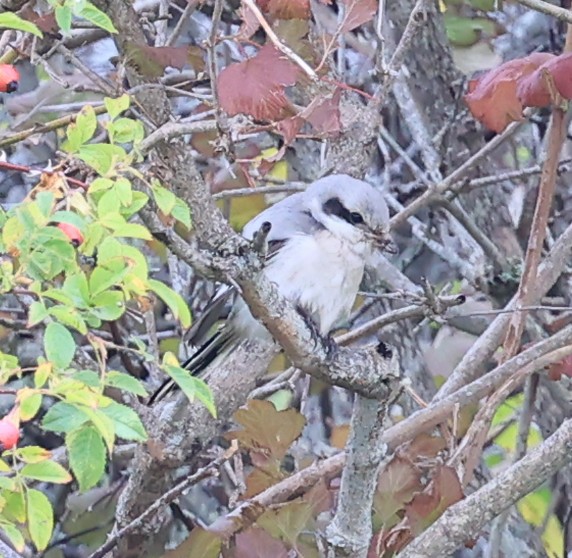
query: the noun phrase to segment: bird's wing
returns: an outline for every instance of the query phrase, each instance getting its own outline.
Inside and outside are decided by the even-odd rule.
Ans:
[[[226,324],[209,337],[210,330],[218,321],[228,316],[238,294],[234,287],[223,285],[216,291],[200,318],[196,320],[185,337],[187,342],[199,349],[182,365],[193,375],[198,375],[219,355],[237,342],[236,335],[231,326]],[[322,227],[313,217],[310,212],[305,211],[304,192],[295,194],[268,208],[251,220],[244,228],[242,235],[251,241],[264,222],[270,222],[272,226],[267,237],[268,246],[267,259],[275,256],[291,237],[297,234],[311,234]],[[151,405],[165,396],[176,387],[170,378],[150,397],[148,404]]]

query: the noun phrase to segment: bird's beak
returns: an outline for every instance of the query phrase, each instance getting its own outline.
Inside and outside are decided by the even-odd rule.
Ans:
[[[396,244],[386,230],[382,230],[380,231],[376,231],[373,233],[374,245],[379,249],[390,254],[397,254],[398,248]]]

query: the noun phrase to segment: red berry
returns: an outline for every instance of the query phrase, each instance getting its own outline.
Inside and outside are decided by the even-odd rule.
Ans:
[[[84,240],[83,236],[79,229],[73,225],[66,223],[59,223],[58,227],[76,246],[79,246]]]
[[[20,77],[19,73],[13,65],[7,64],[0,64],[0,92],[11,93],[17,90],[18,88]]]
[[[7,417],[0,420],[0,446],[2,450],[7,450],[12,448],[17,445],[19,438],[20,434],[18,426],[11,420]]]

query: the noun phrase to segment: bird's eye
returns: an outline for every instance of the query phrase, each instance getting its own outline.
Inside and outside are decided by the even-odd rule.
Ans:
[[[364,222],[364,220],[361,214],[357,212],[353,212],[351,213],[350,214],[351,222],[354,224],[360,224]]]

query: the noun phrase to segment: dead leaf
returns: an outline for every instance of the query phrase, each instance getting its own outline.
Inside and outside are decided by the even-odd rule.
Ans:
[[[272,537],[265,530],[255,527],[253,527],[236,535],[235,540],[235,544],[232,554],[233,558],[288,558],[288,551],[284,544]]]
[[[239,16],[242,21],[239,31],[236,38],[240,41],[245,41],[250,39],[256,32],[260,26],[259,22],[254,13],[248,6],[241,2],[239,10]]]
[[[188,538],[176,548],[163,554],[162,558],[218,558],[221,548],[221,540],[214,534],[199,527],[195,527],[191,532]]]
[[[557,92],[565,99],[572,99],[572,53],[569,52],[552,58],[544,63],[532,73],[519,81],[517,89],[517,95],[523,106],[540,107],[546,107],[552,105],[552,96],[548,84],[551,79]]]
[[[351,31],[359,26],[372,20],[377,11],[378,3],[376,0],[341,0],[341,3],[344,7],[344,15],[341,24],[341,31],[346,32]]]
[[[290,103],[285,94],[285,87],[295,85],[299,73],[298,67],[271,45],[267,44],[260,49],[256,56],[242,62],[231,64],[221,71],[218,78],[218,87],[221,106],[231,117],[241,113],[249,115],[259,120],[278,120],[293,115]]]
[[[204,70],[204,63],[203,52],[201,48],[196,46],[162,47],[155,47],[127,41],[125,49],[127,55],[139,72],[146,77],[155,78],[161,77],[167,67],[172,67],[181,70],[187,65],[191,65],[195,71],[199,72]]]
[[[440,466],[437,469],[431,481],[424,491],[415,495],[411,503],[406,506],[406,516],[409,522],[412,532],[415,536],[423,531],[437,519],[448,507],[461,500],[464,496],[460,482],[456,472],[453,468],[446,466]]]
[[[325,134],[332,138],[338,136],[341,131],[340,102],[342,90],[339,87],[334,93],[331,98],[326,99],[310,112],[306,119],[316,130],[317,132]]]
[[[296,19],[309,19],[310,15],[310,0],[268,0],[264,2],[266,6],[264,11],[274,18],[283,20]]]
[[[473,116],[480,121],[488,128],[498,133],[513,121],[517,121],[523,118],[522,112],[523,106],[517,95],[518,82],[533,72],[543,64],[555,56],[547,53],[534,53],[526,57],[509,61],[496,68],[485,73],[469,83],[469,92],[464,98]]]
[[[296,500],[280,505],[268,510],[257,520],[257,524],[261,527],[273,537],[278,538],[286,542],[289,546],[294,547],[298,537],[302,531],[307,530],[312,527],[311,522],[313,522],[314,510],[310,503],[300,500]]]
[[[228,439],[237,439],[244,447],[258,451],[265,449],[274,459],[282,459],[290,446],[300,435],[305,424],[305,418],[297,411],[293,409],[278,411],[270,401],[249,400],[246,407],[239,408],[234,415],[235,421],[242,425],[243,429],[229,432],[224,436]]]

